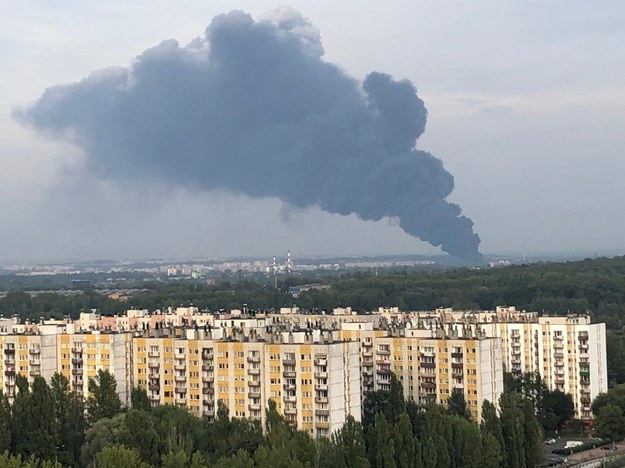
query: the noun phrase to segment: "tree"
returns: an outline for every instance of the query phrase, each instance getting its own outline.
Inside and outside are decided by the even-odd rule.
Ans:
[[[154,421],[150,413],[133,409],[126,413],[124,420],[124,429],[120,437],[122,442],[126,447],[137,450],[142,460],[156,466],[160,462],[161,458],[159,447],[161,443],[161,439],[155,427]]]
[[[212,465],[212,468],[255,468],[254,460],[246,450],[240,449],[233,455],[229,457],[222,457],[218,459],[216,463]]]
[[[419,467],[420,465],[421,457],[420,448],[418,443],[413,434],[409,415],[404,412],[399,416],[399,420],[396,425],[394,430],[395,448],[395,460],[398,467]]]
[[[90,466],[96,459],[97,454],[104,448],[112,446],[119,445],[124,428],[124,419],[125,415],[121,414],[112,419],[104,418],[97,421],[92,427],[87,430],[85,437],[85,441],[81,449],[80,461],[83,466]]]
[[[455,415],[459,416],[468,420],[470,419],[470,415],[464,395],[464,392],[458,388],[454,388],[451,393],[448,403],[447,410],[450,415]]]
[[[9,451],[11,447],[11,409],[9,405],[8,398],[4,397],[2,393],[0,393],[0,453],[4,453],[5,451]]]
[[[395,457],[395,445],[391,435],[392,428],[387,420],[386,416],[382,413],[377,413],[374,422],[367,435],[369,458],[372,468],[396,468]]]
[[[573,400],[571,394],[566,394],[558,390],[546,390],[543,395],[538,411],[539,422],[545,431],[553,431],[560,430],[566,421],[570,420],[575,415],[575,410]]]
[[[499,466],[500,462],[503,466],[507,466],[505,448],[500,419],[497,414],[497,410],[493,404],[485,399],[482,406],[482,421],[480,426],[483,436],[483,445],[492,450],[485,451],[485,456],[489,455],[484,459],[492,461],[493,455],[497,460],[495,466]]]
[[[406,411],[406,405],[403,394],[403,388],[401,383],[394,374],[391,373],[390,390],[389,392],[387,406],[385,411],[387,419],[390,424],[396,424],[399,420],[400,416]]]
[[[33,380],[31,399],[31,416],[34,427],[34,431],[31,435],[31,453],[41,459],[54,459],[56,455],[57,440],[57,430],[55,420],[54,406],[51,391],[43,377],[38,376]]]
[[[531,466],[531,467],[539,465],[541,461],[541,445],[543,438],[543,433],[536,417],[533,403],[527,399],[522,400],[523,424],[523,439],[525,466]]]
[[[96,456],[97,466],[99,468],[149,468],[149,465],[141,460],[137,451],[123,446],[112,446],[103,448]]]
[[[482,463],[485,468],[498,468],[501,464],[503,458],[502,453],[502,446],[491,432],[486,432],[482,434],[481,454],[482,452]]]
[[[122,411],[122,404],[116,389],[117,385],[115,378],[109,371],[103,370],[98,370],[97,376],[89,379],[88,385],[89,393],[89,397],[87,401],[87,409],[89,422],[92,424],[103,418],[112,418]]]
[[[625,435],[625,420],[623,416],[623,410],[618,406],[612,404],[608,404],[601,407],[596,419],[596,424],[595,433],[600,437],[613,440],[613,441],[619,439]]]
[[[50,390],[54,411],[56,427],[56,436],[58,448],[57,453],[58,460],[64,465],[69,466],[74,466],[78,464],[80,457],[81,448],[84,441],[86,426],[86,422],[84,414],[84,402],[71,392],[69,380],[63,375],[57,372],[52,375],[50,382]]]
[[[145,389],[136,387],[131,390],[131,407],[136,410],[149,411],[151,410],[151,403]]]
[[[19,374],[16,377],[16,387],[17,391],[12,406],[12,412],[11,437],[12,447],[11,454],[20,455],[25,458],[29,457],[34,447],[32,436],[36,430],[32,412],[32,396],[29,389],[27,378]]]
[[[348,415],[345,422],[342,427],[332,434],[331,440],[338,450],[343,460],[343,466],[358,468],[365,468],[369,466],[366,455],[366,449],[362,425],[358,422],[350,415]]]
[[[504,458],[509,468],[521,468],[525,467],[525,451],[523,446],[524,436],[524,414],[521,408],[521,399],[520,395],[514,392],[504,392],[500,398],[500,407],[501,415],[500,419],[501,425],[501,430],[504,443]]]

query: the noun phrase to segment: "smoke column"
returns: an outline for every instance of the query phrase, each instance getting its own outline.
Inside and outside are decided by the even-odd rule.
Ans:
[[[327,212],[345,215],[354,213],[363,220],[398,219],[402,230],[464,260],[479,261],[479,237],[458,205],[445,201],[455,186],[452,175],[445,170],[441,161],[427,152],[415,149],[416,141],[425,129],[427,111],[411,81],[396,81],[384,73],[373,72],[361,83],[322,58],[324,53],[318,31],[296,11],[281,8],[269,19],[257,20],[238,10],[214,18],[202,37],[182,48],[175,40],[167,40],[139,55],[130,68],[109,68],[96,71],[80,82],[48,88],[34,105],[16,112],[18,120],[53,138],[68,139],[85,151],[87,168],[98,176],[133,182],[151,180],[196,187],[202,190],[221,190],[253,197],[276,197],[290,205],[303,208],[317,205]]]

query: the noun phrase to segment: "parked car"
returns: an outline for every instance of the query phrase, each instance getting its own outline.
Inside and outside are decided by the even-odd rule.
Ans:
[[[553,438],[548,438],[550,439],[546,439],[545,442],[546,445],[554,445],[556,442],[557,441]]]

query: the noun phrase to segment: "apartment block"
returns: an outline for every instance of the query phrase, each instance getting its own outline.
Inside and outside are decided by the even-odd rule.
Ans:
[[[214,418],[218,400],[226,404],[232,416],[251,418],[265,423],[267,400],[273,400],[279,413],[283,414],[287,422],[316,436],[327,435],[341,426],[349,414],[360,421],[361,407],[359,348],[355,341],[326,342],[320,332],[258,335],[256,330],[250,330],[248,335],[240,334],[225,340],[218,337],[220,329],[208,333],[204,330],[186,329],[183,336],[171,337],[159,336],[135,337],[133,341],[133,376],[137,385],[146,389],[153,404],[173,404],[187,407],[198,416]]]

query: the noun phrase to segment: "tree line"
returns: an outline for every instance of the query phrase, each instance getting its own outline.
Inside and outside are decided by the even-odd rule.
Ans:
[[[117,393],[114,375],[101,370],[89,383],[89,396],[86,401],[71,393],[68,379],[56,372],[49,383],[37,376],[30,387],[25,377],[16,376],[16,393],[10,405],[8,396],[0,397],[0,466],[42,468],[85,467],[109,468],[190,467],[196,468],[255,467],[314,468],[365,467],[376,468],[411,467],[419,468],[468,467],[533,467],[541,463],[541,445],[543,434],[532,400],[517,390],[504,392],[497,408],[485,400],[480,423],[471,420],[462,392],[455,392],[447,409],[434,403],[422,406],[404,399],[400,381],[393,377],[390,390],[371,393],[365,400],[363,423],[349,416],[344,425],[328,437],[314,438],[304,431],[292,428],[277,411],[275,402],[269,400],[264,428],[259,421],[230,417],[227,407],[219,401],[215,422],[197,418],[184,408],[166,405],[152,407],[145,390],[132,389],[130,410],[124,408]]]
[[[214,310],[235,308],[247,304],[250,309],[269,310],[296,305],[303,310],[331,310],[336,307],[351,307],[362,312],[374,310],[381,306],[397,306],[404,310],[429,310],[439,307],[450,307],[469,310],[490,310],[499,305],[513,305],[520,309],[557,314],[590,311],[598,320],[605,321],[611,330],[621,330],[625,324],[625,318],[622,313],[625,302],[625,256],[558,263],[537,263],[496,268],[477,269],[461,268],[439,271],[409,271],[355,272],[315,280],[331,285],[329,289],[304,291],[296,300],[287,292],[290,286],[311,282],[311,278],[293,276],[280,281],[278,289],[274,288],[272,278],[243,279],[239,281],[221,281],[215,286],[196,281],[177,283],[148,283],[141,285],[151,293],[134,296],[125,303],[115,302],[87,287],[82,295],[61,295],[50,292],[31,297],[23,292],[25,288],[14,288],[4,298],[0,298],[0,313],[38,319],[41,314],[76,316],[81,310],[97,308],[105,315],[111,315],[132,307],[153,310],[192,304],[202,309]]]

